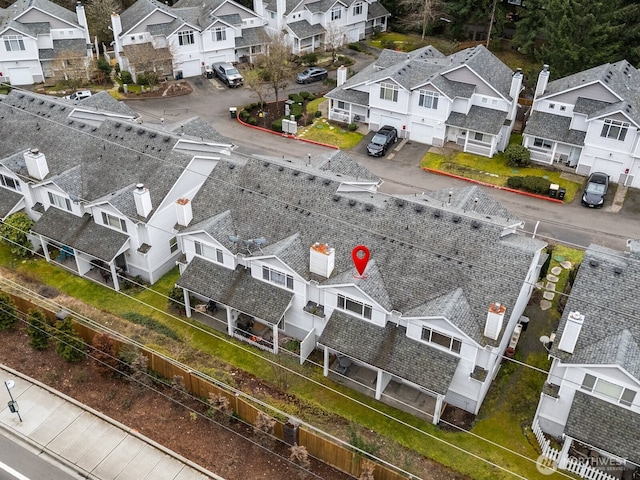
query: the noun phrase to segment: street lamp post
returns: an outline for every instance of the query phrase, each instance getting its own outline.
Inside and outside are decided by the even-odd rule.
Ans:
[[[13,398],[11,393],[11,389],[15,386],[15,382],[13,380],[9,380],[4,382],[6,388],[10,398],[10,400],[7,404],[11,412],[11,413],[15,413],[17,414],[20,421],[22,423],[22,419],[19,412],[19,408],[17,403]]]

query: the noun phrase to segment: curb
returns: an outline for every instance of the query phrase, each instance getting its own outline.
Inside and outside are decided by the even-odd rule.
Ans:
[[[284,133],[276,132],[272,130],[262,127],[251,125],[245,122],[240,119],[239,114],[236,117],[237,122],[244,126],[268,133],[277,135],[282,137],[300,141],[325,147],[334,149],[339,150],[340,148],[333,145],[326,144],[321,142],[300,138],[293,135]]]
[[[423,170],[431,173],[445,176],[477,184],[483,186],[489,187],[534,198],[560,204],[566,203],[562,200],[541,195],[496,185],[476,180],[437,170],[425,167],[422,167]]]
[[[207,470],[199,465],[141,434],[137,431],[66,395],[42,383],[7,366],[0,364],[0,370],[3,370],[31,384],[43,389],[56,396],[95,416],[121,430],[137,438],[180,462],[210,478],[216,480],[225,480],[225,479]],[[99,478],[83,469],[72,462],[47,449],[46,446],[42,445],[23,434],[13,430],[0,423],[0,428],[10,435],[18,438],[22,441],[38,451],[55,459],[85,478],[93,480],[100,480]]]

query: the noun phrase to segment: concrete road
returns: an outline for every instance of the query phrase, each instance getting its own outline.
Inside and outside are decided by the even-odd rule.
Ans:
[[[49,461],[45,461],[42,456],[34,453],[30,450],[19,445],[5,436],[0,435],[0,480],[37,480],[41,479],[54,480],[69,480],[83,478],[76,474],[70,474],[62,470]]]
[[[160,118],[164,118],[166,123],[173,123],[198,115],[221,133],[239,145],[239,151],[248,154],[263,154],[279,156],[306,158],[308,154],[315,155],[329,154],[330,149],[247,128],[230,118],[229,109],[257,101],[257,97],[248,88],[228,89],[217,80],[198,77],[188,80],[194,89],[191,95],[181,97],[127,101],[128,105],[140,114],[145,122],[160,123]],[[611,213],[606,207],[601,210],[593,210],[582,207],[578,198],[570,204],[561,205],[499,190],[489,187],[480,187],[525,222],[524,230],[531,233],[535,232],[550,243],[563,243],[579,247],[585,247],[593,243],[625,251],[627,238],[640,239],[640,223],[637,216],[625,212]],[[366,155],[365,147],[372,133],[368,134],[361,143],[348,152],[354,159],[385,181],[380,191],[387,193],[419,193],[426,191],[470,186],[466,182],[424,172],[420,169],[419,162],[430,146],[410,142],[400,142],[382,158],[373,158]],[[315,93],[325,90],[326,86],[319,83],[304,85],[290,84],[279,97],[285,99],[290,92],[309,91]],[[361,59],[360,68],[370,60],[366,55],[360,54]]]

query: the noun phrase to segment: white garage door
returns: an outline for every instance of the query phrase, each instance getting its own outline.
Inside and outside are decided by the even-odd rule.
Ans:
[[[433,126],[420,123],[412,123],[410,130],[410,139],[417,142],[431,145],[433,141]]]
[[[618,182],[620,174],[625,173],[621,162],[615,162],[611,160],[602,158],[596,158],[592,167],[590,173],[597,172],[602,172],[608,174],[610,177],[610,181],[614,182]]]
[[[209,57],[207,62],[207,66],[210,66],[215,63],[222,62],[226,62],[227,60],[225,55],[223,53],[222,55],[218,55],[210,57]]]
[[[359,41],[359,30],[358,28],[354,28],[347,31],[347,41],[350,42],[355,42]]]
[[[186,61],[177,67],[176,66],[177,70],[181,70],[183,73],[183,78],[197,76],[202,74],[202,68],[200,60],[195,60],[193,61]]]
[[[380,120],[380,127],[384,126],[385,125],[390,125],[396,128],[400,137],[402,137],[402,127],[403,125],[402,120],[387,116],[381,115]]]
[[[18,68],[9,68],[8,71],[10,83],[13,85],[31,85],[34,83],[32,75],[29,67],[20,67]]]

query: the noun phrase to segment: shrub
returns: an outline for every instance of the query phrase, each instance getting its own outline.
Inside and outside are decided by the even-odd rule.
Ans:
[[[256,117],[250,116],[247,121],[248,124],[253,125],[257,125],[258,121]]]
[[[392,40],[388,39],[385,39],[381,41],[381,45],[383,48],[395,50],[396,48],[396,42]]]
[[[348,127],[347,127],[349,131],[353,132],[357,130],[358,128],[358,124],[354,122],[350,123],[349,123]]]
[[[129,312],[122,315],[122,317],[138,325],[145,327],[158,333],[178,341],[180,339],[179,335],[172,329],[166,325],[154,319],[135,312]]]
[[[507,158],[508,164],[509,166],[525,167],[529,166],[530,162],[530,151],[522,145],[518,144],[511,144],[505,149],[505,154]]]
[[[308,97],[305,99],[308,101],[312,101],[316,99],[315,95],[311,93],[309,93]]]
[[[242,121],[246,122],[250,116],[250,115],[249,111],[245,110],[241,110],[240,113],[240,117]]]
[[[277,132],[282,132],[282,119],[277,119],[273,121],[271,125],[272,130],[276,131]]]
[[[290,113],[290,114],[296,116],[296,117],[301,116],[303,112],[303,106],[297,103],[292,105],[291,104]]]
[[[303,91],[298,94],[302,97],[303,101],[308,99],[310,93],[305,91]]]
[[[185,311],[184,298],[183,289],[179,287],[174,287],[168,292],[169,306],[171,308],[183,312]]]
[[[288,95],[289,99],[297,103],[302,103],[304,102],[304,98],[299,94],[295,93],[292,93]]]
[[[121,71],[120,73],[120,77],[123,83],[125,84],[129,84],[133,83],[133,79],[131,73],[127,71]]]
[[[14,303],[12,299],[8,294],[4,293],[0,293],[0,330],[7,330],[13,328],[17,322],[18,318]]]
[[[109,76],[112,70],[112,68],[109,62],[105,59],[101,57],[97,61],[97,67],[100,71],[104,72],[105,75]]]
[[[322,116],[322,112],[320,110],[316,110],[314,114],[314,115],[316,118],[320,118]]]
[[[318,59],[316,54],[314,53],[307,53],[309,54],[302,55],[301,58],[302,62],[307,65],[314,66],[317,64]]]
[[[34,223],[25,212],[17,212],[6,219],[0,230],[2,237],[2,241],[8,245],[12,254],[23,257],[30,256],[33,252],[33,246],[27,235]]]
[[[521,177],[523,176],[516,176],[512,177],[508,177],[507,184],[508,188],[518,189],[538,194],[547,194],[551,183],[549,180],[541,177],[529,176]]]
[[[142,73],[138,74],[136,79],[137,81],[136,83],[139,85],[149,85],[149,80],[146,74],[145,73]]]
[[[107,333],[102,333],[95,336],[92,340],[93,351],[92,356],[94,360],[94,365],[97,371],[103,376],[108,377],[119,371],[119,365],[120,363],[117,357],[116,346],[112,337]]]
[[[350,43],[349,45],[348,43],[348,48],[355,51],[360,52],[362,52],[363,51],[362,46],[358,43]]]
[[[67,362],[77,362],[83,360],[86,355],[86,348],[84,343],[75,331],[72,317],[68,317],[63,320],[57,321],[56,326],[55,338],[57,344],[56,349],[56,353]]]
[[[33,310],[28,315],[28,320],[27,333],[30,339],[30,346],[36,350],[46,350],[49,346],[49,341],[50,335],[46,316],[44,314],[41,310]]]

